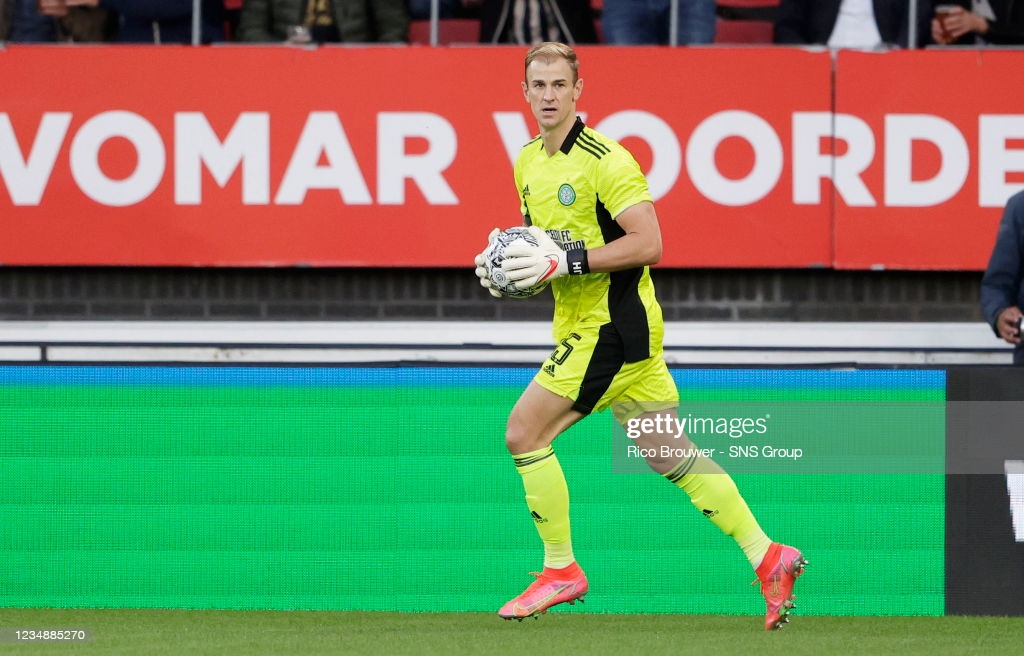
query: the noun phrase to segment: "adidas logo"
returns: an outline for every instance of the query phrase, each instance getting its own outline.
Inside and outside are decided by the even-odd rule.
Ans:
[[[531,511],[531,514],[536,524],[545,523],[549,521],[538,514],[536,511]]]
[[[542,368],[543,372],[551,376],[555,376],[555,364],[554,363],[546,365]]]
[[[702,512],[706,517],[710,519],[719,514],[718,510],[703,509]]]

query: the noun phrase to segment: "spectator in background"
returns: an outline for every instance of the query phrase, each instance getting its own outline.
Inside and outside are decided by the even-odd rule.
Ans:
[[[192,24],[193,0],[41,0],[41,2],[57,7],[97,7],[114,11],[119,17],[116,41],[126,43],[146,43],[161,44],[174,43],[185,44],[192,43]],[[208,43],[223,40],[224,0],[202,0],[201,43]]]
[[[594,14],[589,0],[483,0],[480,10],[481,32],[481,43],[535,45],[545,42],[561,42],[569,44],[594,43],[598,41]]]
[[[116,32],[116,15],[104,9],[74,7],[70,8],[56,1],[44,0],[0,0],[0,41],[28,43],[77,42],[102,42],[111,40]],[[46,9],[41,11],[41,5]]]
[[[602,23],[604,43],[612,45],[635,45],[648,44],[667,45],[671,43],[671,0],[604,0],[602,12]],[[678,0],[678,21],[676,25],[677,45],[706,44],[714,42],[716,31],[716,0]]]
[[[1024,344],[1021,339],[1020,326],[1024,304],[1024,227],[1024,191],[1014,194],[1007,202],[998,230],[995,244],[981,282],[980,303],[983,316],[998,337],[1015,346],[1013,360],[1015,365],[1024,365]]]
[[[909,0],[781,0],[775,24],[774,42],[778,44],[819,44],[834,48],[872,49],[892,46],[909,47]],[[918,0],[915,25],[918,47],[927,43],[929,20],[933,13],[933,0]]]
[[[289,40],[289,28],[302,25],[307,29],[311,40],[318,43],[363,43],[378,42],[401,43],[407,41],[409,15],[405,0],[246,0],[241,11],[237,35],[240,42],[284,42]]]
[[[934,42],[940,45],[1009,45],[1024,44],[1024,3],[1020,0],[970,0],[970,10],[962,6],[953,6],[942,19],[934,18],[931,23],[931,35]]]
[[[57,17],[40,14],[38,8],[38,0],[3,0],[0,6],[0,40],[25,43],[41,43],[57,41]]]

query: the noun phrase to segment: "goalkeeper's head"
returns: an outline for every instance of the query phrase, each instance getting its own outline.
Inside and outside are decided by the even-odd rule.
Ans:
[[[538,60],[550,64],[559,59],[563,59],[568,63],[572,73],[572,84],[575,85],[579,78],[578,71],[578,58],[576,52],[568,45],[557,42],[545,42],[531,48],[525,56],[524,80],[529,81],[529,70],[531,62]]]

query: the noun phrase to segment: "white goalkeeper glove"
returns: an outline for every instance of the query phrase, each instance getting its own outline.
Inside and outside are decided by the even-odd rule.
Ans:
[[[500,298],[504,296],[499,290],[494,287],[486,268],[486,264],[483,252],[475,256],[475,264],[476,266],[475,273],[479,279],[480,284],[495,298]],[[499,228],[495,228],[488,234],[488,245],[488,249],[500,232]]]
[[[565,275],[581,275],[590,272],[585,248],[564,251],[542,230],[536,226],[529,226],[528,231],[538,241],[538,246],[533,246],[520,241],[510,244],[505,250],[505,259],[502,263],[502,268],[508,277],[519,289],[528,289]]]

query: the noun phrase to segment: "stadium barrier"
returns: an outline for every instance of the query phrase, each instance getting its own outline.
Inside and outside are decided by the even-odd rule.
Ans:
[[[17,360],[4,350],[0,374],[0,524],[0,607],[148,607],[445,611],[493,611],[537,565],[536,535],[521,503],[521,486],[501,441],[505,415],[547,351],[539,325],[498,324],[485,345],[471,339],[484,324],[345,325],[309,324],[56,324],[3,325],[4,349],[36,349]],[[1005,472],[961,469],[963,450],[979,448],[978,432],[997,434],[950,401],[978,402],[999,389],[1024,390],[1016,367],[899,365],[891,349],[881,367],[831,366],[827,350],[815,364],[781,364],[815,344],[898,347],[928,358],[982,339],[973,329],[947,330],[927,343],[891,326],[845,334],[821,325],[787,329],[745,325],[749,331],[727,337],[710,325],[691,326],[703,347],[716,348],[717,366],[674,366],[687,417],[763,418],[771,431],[764,437],[691,433],[700,447],[715,448],[770,535],[801,545],[813,566],[800,587],[801,612],[818,615],[927,615],[1020,612],[1004,599],[1019,590],[1020,546],[1013,541],[1015,464]],[[571,487],[577,552],[595,588],[586,612],[759,614],[763,608],[742,555],[674,487],[651,475],[632,475],[622,466],[621,435],[606,415],[577,424],[557,445]],[[738,368],[720,364],[750,346],[770,355],[770,365]],[[1007,451],[986,453],[1010,464],[1024,459],[1012,440]],[[461,350],[509,360],[457,360]],[[451,589],[452,567],[467,574],[464,587]],[[686,330],[673,325],[669,342],[679,347]],[[322,350],[351,357],[316,360]],[[788,501],[780,510],[777,490],[785,488]]]
[[[549,322],[137,322],[26,322],[0,322],[0,361],[95,362],[280,363],[486,363],[539,364],[553,348]],[[972,364],[1009,364],[1013,353],[984,323],[928,322],[667,322],[664,354],[671,365],[858,366],[930,366]]]
[[[426,611],[493,611],[536,570],[541,551],[502,438],[507,412],[536,369],[532,367],[409,364],[402,366],[207,364],[30,364],[0,366],[0,521],[9,529],[0,533],[0,607],[123,607]],[[943,613],[943,474],[939,468],[921,473],[899,469],[880,477],[869,468],[792,470],[800,461],[749,460],[761,469],[733,475],[771,534],[801,544],[818,569],[800,599],[814,615],[938,615]],[[757,614],[764,609],[743,555],[673,486],[654,475],[616,473],[618,437],[606,412],[574,427],[557,446],[573,495],[574,541],[593,585],[586,612]],[[942,370],[718,369],[674,369],[689,413],[772,416],[770,444],[835,453],[849,443],[873,446],[875,435],[894,431],[942,459]],[[877,420],[859,421],[867,404],[893,401],[925,410],[924,421],[885,426]],[[795,501],[792,511],[778,512],[779,486]],[[864,565],[851,596],[850,558]],[[710,448],[721,435],[700,435],[698,445]],[[458,587],[451,584],[454,569],[463,573]]]

